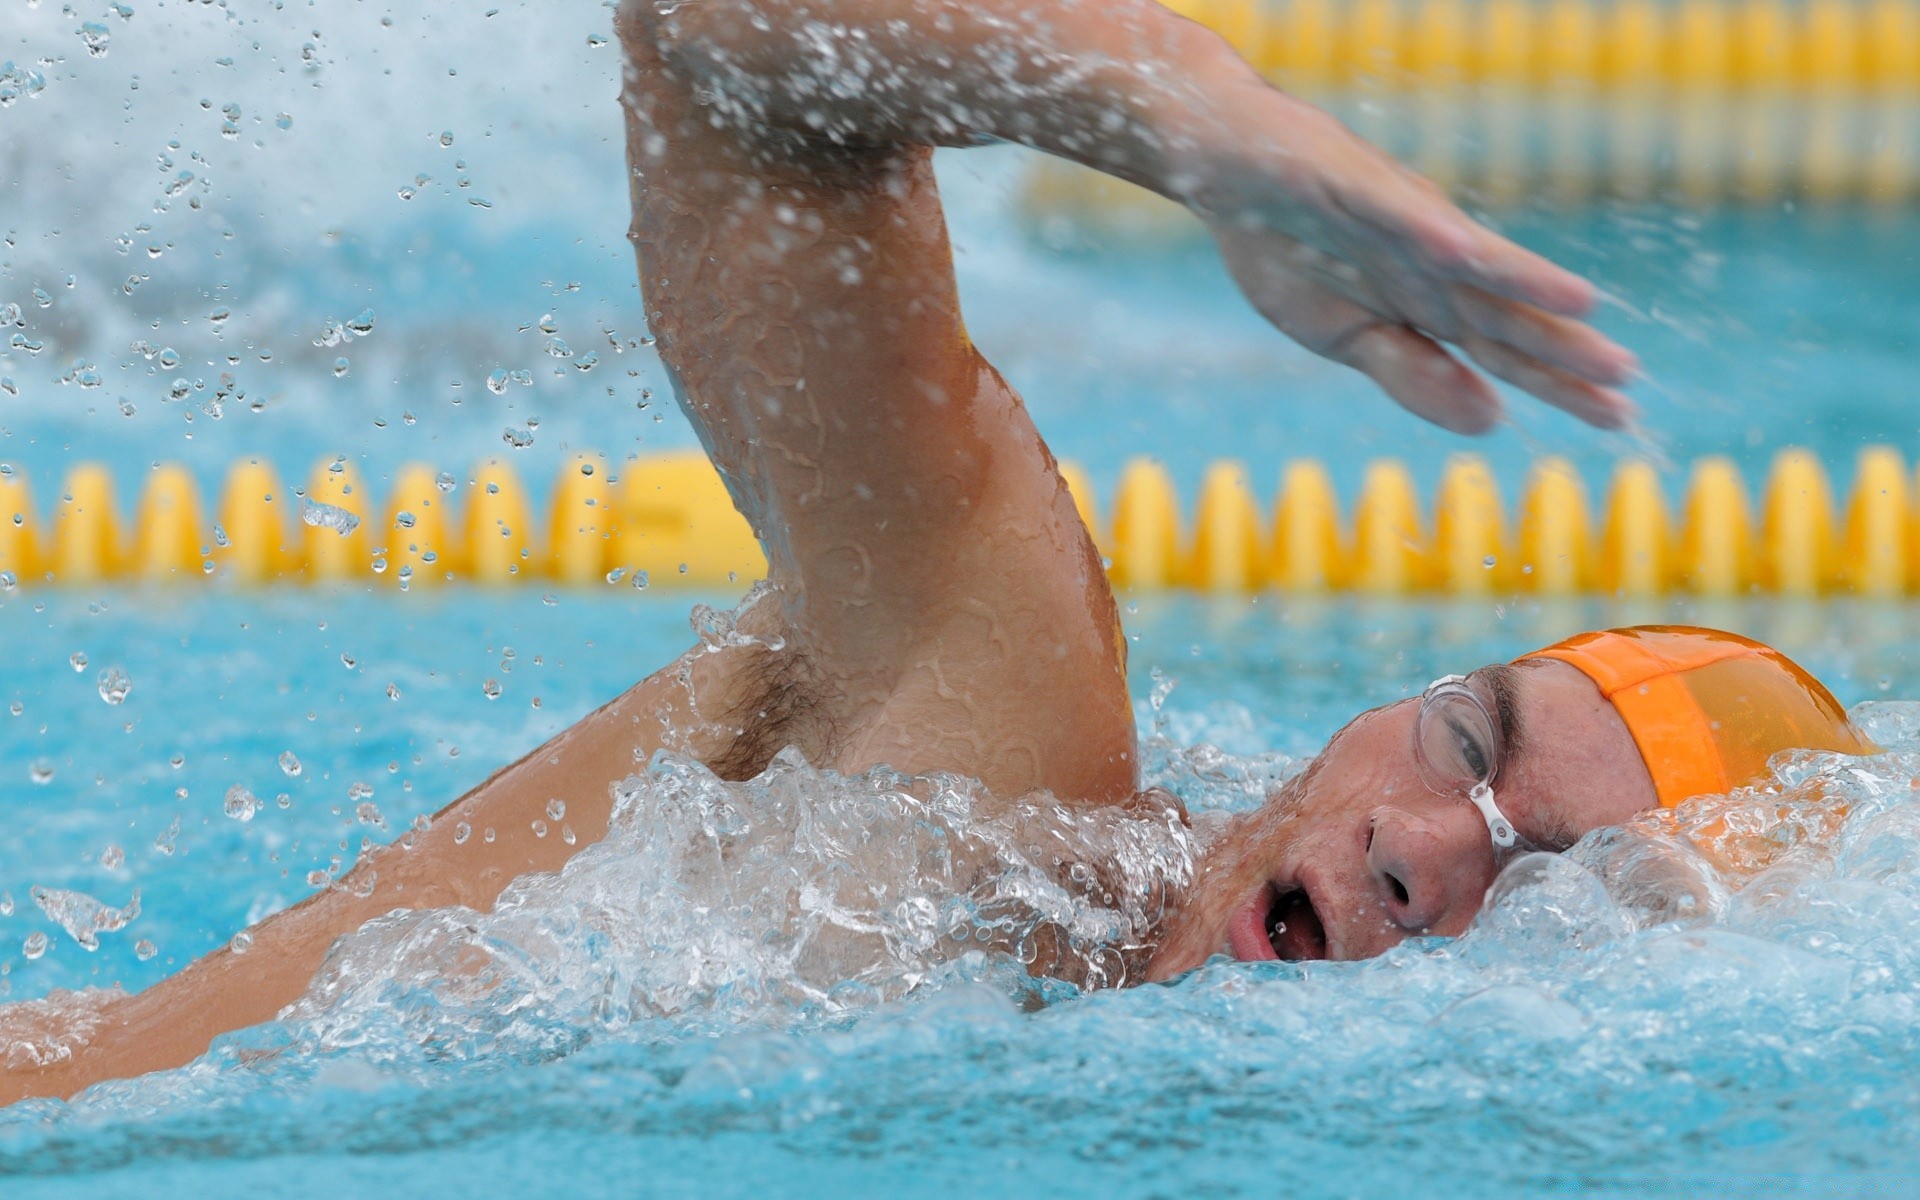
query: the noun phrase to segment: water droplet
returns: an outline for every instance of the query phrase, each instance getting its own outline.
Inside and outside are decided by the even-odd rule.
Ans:
[[[50,783],[54,777],[55,767],[51,760],[41,758],[33,761],[30,765],[29,772],[31,781],[38,785],[44,785]]]
[[[456,845],[464,844],[471,836],[472,831],[469,823],[462,821],[457,823],[454,829],[453,838]]]
[[[451,473],[441,472],[436,478],[436,486],[444,493],[451,493],[457,487],[457,481]]]
[[[347,357],[342,356],[335,359],[332,368],[332,374],[337,378],[345,377],[350,372],[350,362]]]
[[[484,683],[482,688],[483,694],[488,700],[496,700],[502,693],[502,687],[496,679],[488,678]]]
[[[376,805],[370,801],[359,803],[355,810],[356,819],[360,824],[377,827],[384,825],[384,817]]]
[[[14,901],[10,892],[0,892],[0,917],[11,917],[15,910]]]
[[[303,523],[316,528],[330,528],[343,537],[353,533],[361,522],[358,516],[341,507],[320,502],[306,501],[303,505],[301,516]]]
[[[556,798],[549,800],[546,806],[546,811],[549,818],[555,821],[563,820],[566,813],[566,806],[563,800]]]
[[[290,129],[293,122],[293,118],[291,114],[285,112],[277,113],[275,120],[276,127],[284,131]]]
[[[142,938],[135,943],[134,952],[137,959],[142,962],[149,961],[157,955],[158,951],[156,945],[150,939]]]
[[[374,310],[367,308],[346,322],[347,329],[355,335],[363,337],[369,335],[374,327],[376,319]]]
[[[76,31],[85,45],[90,57],[104,57],[108,54],[111,38],[110,30],[103,22],[89,21],[81,24]]]
[[[227,817],[244,823],[251,821],[260,807],[260,803],[251,791],[242,784],[234,784],[226,791],[223,804],[223,811]]]
[[[123,702],[131,689],[131,679],[123,669],[117,666],[110,666],[99,673],[97,681],[99,694],[103,701],[110,705],[117,705]]]
[[[1493,555],[1488,555],[1483,560],[1483,568],[1491,569],[1496,566],[1497,558]]]
[[[18,588],[18,577],[10,570],[0,572],[0,592],[10,593]]]
[[[154,849],[161,854],[168,857],[173,856],[180,825],[180,817],[175,815],[167,828],[155,838]]]
[[[503,430],[502,439],[509,446],[518,449],[529,447],[534,443],[534,435],[532,430],[524,427],[508,426]]]
[[[564,339],[555,336],[548,339],[545,345],[545,352],[551,357],[558,359],[567,359],[573,357],[573,351]]]
[[[289,749],[281,752],[277,760],[279,767],[287,777],[296,777],[302,774],[303,768],[300,761],[293,751]]]
[[[450,131],[443,131],[439,136],[439,144],[443,147],[451,147],[454,143],[454,134]]]
[[[489,391],[495,394],[503,394],[506,390],[509,379],[508,372],[503,368],[497,368],[490,373],[486,381],[486,386]]]
[[[231,309],[225,305],[216,307],[209,312],[207,318],[211,323],[218,325],[228,320],[231,316]]]
[[[398,701],[401,697],[402,693],[395,683],[390,682],[386,687],[385,694],[390,701]]]
[[[236,955],[243,955],[251,949],[253,944],[253,936],[248,932],[243,930],[234,934],[229,944],[230,951]]]
[[[75,673],[83,672],[88,664],[87,655],[81,651],[77,651],[70,655],[69,662]]]
[[[118,870],[124,863],[125,859],[124,850],[116,845],[109,845],[102,853],[99,860],[102,867],[109,870]]]
[[[45,955],[49,946],[49,939],[43,931],[35,931],[27,936],[22,943],[22,953],[25,958],[31,961],[39,959]]]

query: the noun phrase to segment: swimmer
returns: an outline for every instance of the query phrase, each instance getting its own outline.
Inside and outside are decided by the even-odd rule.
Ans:
[[[630,0],[619,9],[635,243],[648,319],[684,410],[766,551],[770,578],[724,645],[696,647],[443,810],[428,828],[367,856],[341,883],[255,926],[246,954],[218,950],[144,992],[106,1002],[72,1052],[0,1072],[0,1104],[188,1063],[222,1032],[270,1020],[303,993],[335,939],[394,909],[460,905],[486,910],[515,877],[559,869],[577,848],[530,831],[559,796],[583,845],[606,833],[614,785],[662,749],[699,760],[725,779],[750,779],[790,745],[820,768],[962,772],[1008,800],[1045,793],[1064,806],[1122,806],[1179,820],[1177,799],[1141,791],[1119,618],[1096,550],[1022,401],[967,340],[931,160],[933,147],[1014,140],[1138,183],[1183,204],[1205,222],[1248,301],[1307,348],[1361,371],[1413,413],[1463,434],[1488,430],[1502,409],[1482,370],[1604,429],[1627,424],[1633,357],[1581,321],[1596,299],[1591,285],[1476,225],[1434,188],[1312,108],[1270,87],[1213,33],[1143,0]],[[1261,812],[1237,821],[1219,838],[1141,974],[1165,980],[1222,951],[1244,958],[1370,956],[1411,935],[1459,933],[1475,913],[1502,856],[1526,845],[1551,848],[1680,794],[1742,783],[1770,747],[1843,742],[1844,716],[1819,687],[1766,649],[1710,633],[1591,634],[1509,666],[1486,668],[1355,720]],[[1770,680],[1796,717],[1760,727],[1747,685],[1720,676],[1745,671]]]

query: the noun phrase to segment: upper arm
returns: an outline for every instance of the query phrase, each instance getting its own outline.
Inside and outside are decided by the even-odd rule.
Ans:
[[[716,106],[656,43],[634,3],[621,14],[629,54],[625,92],[636,246],[648,319],[683,406],[764,548],[792,628],[848,735],[833,765],[964,770],[1005,791],[1049,786],[1064,796],[1107,799],[1132,789],[1132,720],[1118,658],[1115,615],[1097,555],[1019,398],[971,345],[962,324],[948,240],[927,147],[837,144],[741,122]]]

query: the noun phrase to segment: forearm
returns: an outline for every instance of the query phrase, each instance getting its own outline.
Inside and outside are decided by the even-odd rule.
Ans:
[[[1312,113],[1272,89],[1218,36],[1149,0],[707,0],[674,4],[628,0],[625,19],[642,24],[666,57],[712,97],[715,111],[739,125],[779,128],[851,144],[892,143],[948,145],[997,140],[1019,142],[1123,177],[1178,199],[1191,200],[1187,165],[1224,131],[1286,112]]]
[[[336,940],[376,917],[397,910],[459,905],[489,910],[508,883],[529,872],[559,870],[577,850],[605,836],[613,806],[612,785],[634,773],[655,749],[666,748],[711,761],[723,754],[738,731],[705,720],[693,707],[695,691],[714,712],[729,712],[760,653],[750,645],[716,653],[696,651],[637,685],[443,809],[431,822],[368,854],[354,870],[298,905],[265,919],[223,947],[139,994],[116,999],[56,1040],[66,1048],[53,1054],[9,1055],[6,1022],[0,1019],[0,1106],[30,1096],[68,1096],[92,1084],[185,1065],[224,1033],[271,1020],[303,994]]]

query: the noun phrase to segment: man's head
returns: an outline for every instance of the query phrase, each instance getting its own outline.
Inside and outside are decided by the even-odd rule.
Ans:
[[[1591,829],[1619,823],[1644,810],[1764,779],[1771,754],[1797,748],[1859,753],[1872,750],[1822,684],[1775,650],[1736,635],[1684,627],[1641,627],[1582,635],[1361,715],[1336,734],[1322,753],[1258,812],[1236,820],[1202,863],[1193,891],[1151,967],[1153,977],[1168,978],[1223,950],[1241,958],[1360,958],[1377,954],[1413,934],[1459,934],[1474,915],[1499,868],[1515,849],[1562,850]],[[1476,777],[1491,794],[1469,798]]]

